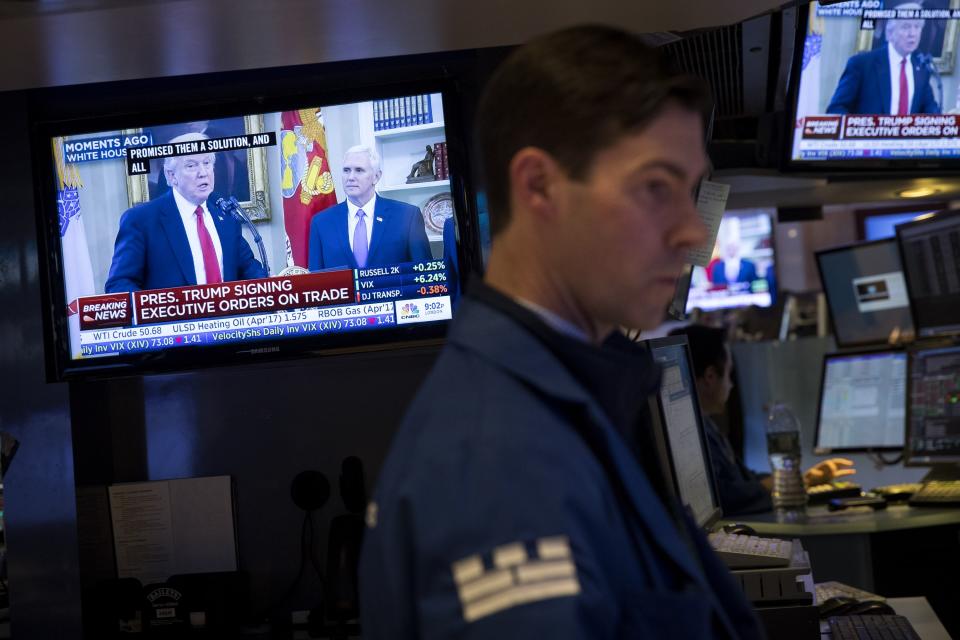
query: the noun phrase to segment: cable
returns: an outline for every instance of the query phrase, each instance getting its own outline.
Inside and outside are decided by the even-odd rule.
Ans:
[[[898,464],[902,462],[904,458],[903,452],[901,453],[891,460],[885,459],[881,453],[873,451],[867,451],[867,454],[874,463],[877,469],[881,469],[886,466],[890,466]]]

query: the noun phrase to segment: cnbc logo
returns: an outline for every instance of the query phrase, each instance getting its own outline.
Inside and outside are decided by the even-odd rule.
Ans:
[[[418,305],[413,302],[407,302],[401,307],[401,311],[400,315],[401,319],[410,319],[419,318],[420,314],[420,310]]]

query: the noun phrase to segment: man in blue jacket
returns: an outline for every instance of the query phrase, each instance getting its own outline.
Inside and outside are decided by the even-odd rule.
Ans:
[[[218,283],[228,281],[263,278],[268,275],[259,261],[255,259],[248,243],[242,235],[240,224],[216,205],[214,168],[216,159],[214,152],[168,158],[164,159],[164,171],[170,190],[160,197],[127,210],[121,217],[110,270],[105,285],[105,293],[111,293]],[[190,133],[171,139],[171,143],[191,142],[208,139],[204,134]]]
[[[647,397],[659,388],[659,372],[647,353],[621,335],[617,327],[650,328],[660,323],[688,250],[707,241],[691,195],[707,165],[704,149],[705,91],[699,81],[671,73],[659,55],[630,34],[606,27],[579,27],[540,38],[514,52],[489,81],[477,114],[478,142],[486,179],[494,241],[484,282],[475,284],[460,304],[446,346],[399,429],[369,508],[360,571],[362,625],[365,638],[592,638],[757,638],[762,635],[743,595],[665,485],[648,429]]]
[[[335,268],[361,268],[431,260],[432,255],[420,210],[415,206],[379,196],[374,189],[381,176],[380,160],[375,151],[362,145],[349,148],[343,158],[343,189],[346,195],[345,201],[317,213],[312,219],[310,227],[308,265],[311,271]]]
[[[899,115],[941,113],[941,107],[936,100],[931,86],[930,57],[917,50],[925,21],[917,19],[888,19],[885,26],[886,46],[855,55],[849,59],[827,108],[827,114],[886,114]],[[922,7],[917,3],[910,2],[897,5],[895,9],[903,11],[919,11]]]

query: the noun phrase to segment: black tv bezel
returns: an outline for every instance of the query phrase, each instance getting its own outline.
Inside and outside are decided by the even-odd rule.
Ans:
[[[913,408],[913,365],[918,353],[925,352],[941,351],[947,349],[960,350],[960,343],[953,341],[946,341],[908,349],[907,392],[905,443],[903,450],[903,465],[909,467],[926,467],[953,466],[960,465],[960,453],[949,456],[938,457],[928,455],[924,456],[916,455],[913,450],[911,437],[913,432],[913,421],[911,420]]]
[[[334,105],[425,93],[441,93],[444,107],[444,132],[451,167],[450,188],[456,214],[460,290],[472,275],[482,271],[478,224],[467,131],[462,112],[462,96],[457,80],[440,61],[432,64],[418,55],[420,65],[400,64],[387,80],[374,81],[362,76],[333,89],[303,90],[324,76],[324,70],[338,66],[354,69],[381,64],[390,67],[391,59],[195,76],[158,80],[161,106],[155,106],[151,96],[130,95],[152,81],[117,82],[71,89],[88,99],[98,91],[117,93],[129,107],[106,115],[68,109],[31,121],[31,143],[44,327],[44,347],[47,382],[163,373],[315,356],[442,344],[449,321],[365,331],[214,346],[180,347],[171,350],[88,360],[73,360],[70,356],[68,320],[64,303],[64,274],[57,215],[54,163],[50,140],[56,136],[136,128],[146,126],[291,110],[310,105]],[[225,87],[216,97],[203,87],[212,84]]]
[[[826,291],[824,272],[821,260],[821,256],[834,253],[838,253],[886,243],[894,244],[899,256],[899,246],[894,238],[882,238],[875,240],[852,243],[815,251],[815,258],[822,289],[827,302],[827,306],[832,326],[834,327],[834,336],[837,346],[841,348],[859,348],[873,346],[889,345],[887,341],[872,340],[848,342],[841,341],[837,330],[838,324],[834,312],[833,307],[830,303],[830,298]],[[913,314],[912,303],[908,295],[908,304],[910,308],[911,330],[914,330],[913,323]],[[902,259],[900,272],[903,273]]]
[[[689,317],[696,310],[703,314],[720,313],[738,309],[749,309],[754,307],[766,310],[775,308],[780,298],[780,280],[776,226],[777,222],[776,213],[771,211],[763,213],[770,219],[770,228],[771,248],[773,252],[773,265],[775,285],[770,291],[772,301],[766,307],[755,304],[745,304],[705,309],[695,306],[688,310],[690,291],[693,285],[692,281],[693,271],[700,265],[691,265],[689,276],[687,280],[687,289],[684,308],[685,317]],[[733,209],[725,211],[721,219],[726,216],[742,218],[747,216],[741,216],[733,213],[739,211],[763,211],[773,208],[763,207],[744,209]],[[699,267],[705,269],[707,267]]]
[[[691,377],[691,399],[693,404],[695,417],[698,423],[698,433],[706,467],[714,507],[703,523],[697,523],[702,529],[710,529],[723,515],[717,482],[706,434],[706,427],[701,410],[694,377],[694,368],[687,335],[677,335],[650,339],[645,342],[653,358],[653,349],[678,346],[682,346],[687,360],[688,370]],[[655,443],[666,466],[667,479],[677,499],[681,501],[680,484],[672,456],[669,436],[667,432],[665,411],[658,391],[650,402],[652,410],[656,404],[656,411],[650,411],[656,423],[653,430]]]
[[[803,174],[836,178],[839,174],[844,178],[876,178],[876,172],[880,170],[885,178],[915,178],[918,171],[923,171],[923,177],[949,175],[960,169],[960,158],[920,159],[835,159],[816,161],[792,160],[794,128],[796,120],[804,45],[809,22],[811,0],[797,5],[798,12],[793,54],[787,88],[783,147],[780,157],[780,170],[784,173]]]
[[[929,333],[923,333],[921,329],[917,314],[918,312],[911,283],[911,279],[908,271],[907,262],[904,258],[904,247],[903,230],[920,227],[947,219],[956,218],[958,226],[960,226],[960,209],[943,210],[921,219],[903,223],[896,226],[896,239],[901,257],[901,261],[907,289],[908,297],[910,301],[911,314],[915,332],[916,340],[933,339],[945,336],[952,336],[960,334],[960,324],[953,331],[933,331]]]
[[[860,349],[824,354],[822,361],[813,445],[814,455],[825,455],[839,453],[903,452],[906,447],[908,413],[905,413],[903,428],[904,436],[904,445],[840,447],[819,447],[819,439],[821,427],[821,418],[823,406],[823,397],[825,385],[827,364],[830,359],[834,359],[867,355],[889,355],[902,354],[908,358],[907,367],[909,367],[909,357],[905,348],[889,348]],[[908,398],[904,398],[905,412],[907,409]],[[904,393],[909,393],[907,388]]]

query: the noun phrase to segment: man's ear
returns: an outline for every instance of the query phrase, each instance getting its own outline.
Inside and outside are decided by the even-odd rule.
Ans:
[[[550,154],[536,147],[526,147],[521,149],[513,156],[509,168],[511,191],[511,199],[522,209],[530,211],[539,217],[551,218],[555,216],[557,208],[558,186],[565,173]]]
[[[715,383],[719,378],[721,374],[720,373],[715,365],[708,365],[704,370],[702,377],[705,383],[711,384]]]

